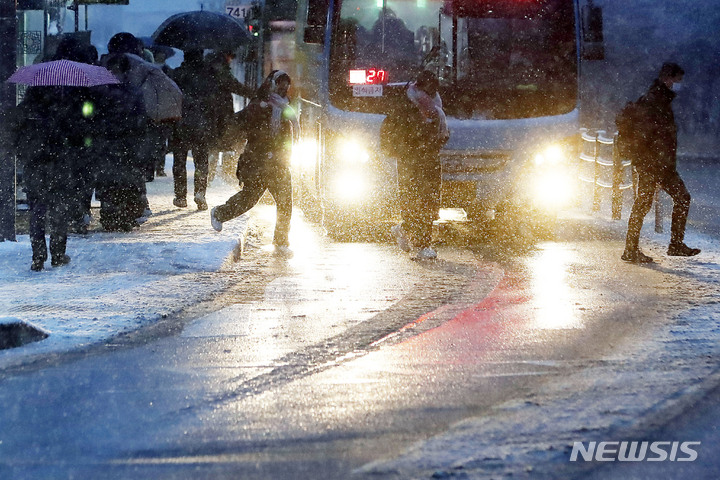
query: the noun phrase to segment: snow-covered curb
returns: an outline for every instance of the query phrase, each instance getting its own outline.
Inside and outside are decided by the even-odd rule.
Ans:
[[[231,276],[218,273],[246,233],[247,215],[226,224],[220,234],[211,228],[208,211],[197,211],[192,203],[186,210],[172,206],[172,177],[161,177],[148,184],[148,197],[154,213],[147,222],[135,231],[127,233],[95,232],[85,237],[73,235],[69,238],[67,252],[73,260],[63,268],[51,268],[48,261],[43,272],[30,272],[31,250],[28,235],[18,235],[18,242],[0,242],[0,315],[16,317],[33,324],[50,334],[46,339],[17,348],[0,350],[0,368],[25,363],[40,354],[58,353],[103,342],[117,335],[144,327],[200,301],[225,287]],[[236,191],[235,187],[216,180],[207,194],[210,206],[220,204]]]

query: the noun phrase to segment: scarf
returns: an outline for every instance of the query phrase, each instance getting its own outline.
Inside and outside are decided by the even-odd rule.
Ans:
[[[417,87],[415,83],[411,83],[407,90],[407,96],[415,106],[416,105],[424,119],[427,122],[437,121],[438,125],[438,138],[445,139],[449,138],[449,131],[446,116],[444,112],[441,99],[438,93],[435,94],[434,98],[429,95]]]

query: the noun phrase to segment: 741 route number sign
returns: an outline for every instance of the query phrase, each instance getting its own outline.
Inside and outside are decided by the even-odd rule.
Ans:
[[[226,14],[236,18],[242,20],[246,19],[252,11],[252,5],[250,4],[239,5],[235,5],[225,4],[225,10]]]

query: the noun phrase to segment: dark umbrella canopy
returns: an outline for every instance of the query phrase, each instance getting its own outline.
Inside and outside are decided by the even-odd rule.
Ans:
[[[155,45],[164,45],[186,51],[208,49],[228,51],[233,51],[242,45],[250,41],[251,37],[244,24],[229,15],[206,11],[192,11],[174,15],[170,17],[161,24],[152,36],[153,41]]]

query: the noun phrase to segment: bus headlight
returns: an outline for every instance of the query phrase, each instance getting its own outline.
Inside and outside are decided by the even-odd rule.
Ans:
[[[558,145],[551,145],[541,152],[537,153],[535,157],[535,165],[538,166],[557,165],[564,162],[567,157],[566,153],[562,147]]]
[[[367,150],[359,141],[352,139],[345,139],[338,145],[339,149],[339,155],[342,160],[348,163],[361,164],[368,163],[370,156]]]
[[[576,180],[569,161],[570,155],[568,149],[558,144],[554,144],[547,147],[535,155],[531,181],[531,190],[534,202],[540,207],[550,210],[555,210],[569,205],[575,194],[575,186]]]

